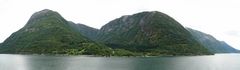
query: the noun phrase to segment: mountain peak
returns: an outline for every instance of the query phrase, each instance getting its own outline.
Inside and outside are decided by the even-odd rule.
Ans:
[[[66,21],[58,12],[47,9],[46,9],[36,12],[32,15],[27,23],[27,25],[31,25],[37,23],[51,24],[54,23],[62,23],[66,22]]]
[[[45,9],[34,13],[31,17],[30,19],[34,19],[46,16],[55,15],[60,15],[56,12],[48,9]]]
[[[161,12],[155,11],[146,11],[142,12],[130,15],[126,15],[109,22],[109,24],[104,25],[101,29],[105,30],[106,31],[110,31],[113,29],[106,30],[102,28],[106,28],[109,29],[107,28],[117,27],[125,29],[129,29],[133,27],[134,26],[138,26],[142,29],[141,30],[149,32],[149,29],[153,29],[156,27],[160,28],[164,28],[166,26],[170,26],[174,28],[175,28],[176,25],[181,27],[181,29],[184,29],[182,25],[181,25],[175,20],[169,16]],[[153,26],[154,28],[152,28]]]
[[[55,12],[49,9],[44,9],[42,10],[38,12],[37,13],[41,14],[39,13],[44,13]]]
[[[167,15],[163,13],[158,11],[142,11],[144,12],[140,12],[133,15],[138,15],[136,14],[140,15],[139,14],[152,15],[157,15],[155,14],[162,15]]]

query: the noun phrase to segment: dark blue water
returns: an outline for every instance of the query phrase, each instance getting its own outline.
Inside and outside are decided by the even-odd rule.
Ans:
[[[220,54],[209,56],[186,56],[166,57],[98,57],[78,56],[51,56],[31,55],[16,55],[4,54],[0,54],[0,70],[240,70],[240,54]]]

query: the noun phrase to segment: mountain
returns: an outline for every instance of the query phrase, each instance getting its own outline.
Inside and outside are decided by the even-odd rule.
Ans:
[[[46,9],[41,11],[34,13],[30,18],[25,26],[19,30],[15,32],[0,45],[0,53],[12,53],[16,54],[20,53],[27,54],[57,54],[80,55],[82,54],[87,55],[95,55],[112,56],[110,55],[119,56],[140,56],[144,55],[148,56],[171,55],[207,55],[212,53],[207,49],[187,30],[179,23],[175,20],[169,16],[163,13],[155,11],[147,12],[142,12],[131,15],[126,15],[111,21],[100,29],[96,29],[82,24],[77,24],[73,22],[65,20],[59,13],[51,10]]]
[[[103,55],[110,54],[111,49],[102,44],[96,43],[93,41],[89,39],[80,33],[74,28],[71,27],[73,26],[69,26],[73,23],[70,23],[66,20],[58,13],[54,11],[46,9],[41,11],[40,11],[33,14],[25,26],[16,32],[14,33],[1,44],[0,53],[26,53],[35,54],[33,53],[40,54],[86,54]]]
[[[123,16],[114,20],[111,21],[105,25],[99,30],[96,41],[103,43],[115,49],[123,49],[128,50],[134,52],[143,52],[144,55],[196,55],[211,54],[208,50],[195,40],[194,38],[189,31],[185,29],[182,25],[175,20],[169,16],[163,13],[155,11],[150,11],[152,12],[141,12],[136,14]]]
[[[185,28],[194,36],[194,38],[210,51],[216,53],[235,53],[239,51],[235,49],[223,41],[220,41],[215,38],[212,36],[208,34],[189,28]]]
[[[87,26],[88,25],[81,24],[79,23],[77,24],[73,22],[69,21],[69,25],[73,28],[79,32],[84,36],[92,40],[95,40],[97,38],[97,34],[99,30],[95,28]]]

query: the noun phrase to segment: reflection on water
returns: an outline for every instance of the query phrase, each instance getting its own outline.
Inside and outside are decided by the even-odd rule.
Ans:
[[[25,66],[27,66],[26,63],[28,61],[24,61],[27,60],[23,57],[25,56],[19,55],[13,55],[15,56],[11,55],[0,55],[0,70],[30,70],[26,68],[29,68]]]
[[[149,58],[141,57],[96,57],[76,56],[50,56],[30,55],[16,55],[4,54],[0,54],[0,70],[240,70],[240,54],[222,54],[210,56],[188,56],[168,57],[147,57]]]

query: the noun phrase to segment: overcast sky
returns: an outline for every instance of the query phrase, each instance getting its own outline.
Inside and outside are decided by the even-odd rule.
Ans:
[[[219,40],[225,41],[232,46],[240,50],[240,1],[236,0],[0,0],[0,42],[2,42],[14,32],[18,30],[24,26],[32,14],[43,9],[50,9],[58,12],[66,19],[73,22],[77,23],[81,23],[95,28],[99,28],[110,21],[123,15],[129,15],[140,12],[145,11],[159,11],[167,14],[175,19],[183,25],[183,26],[193,28],[212,35]]]

